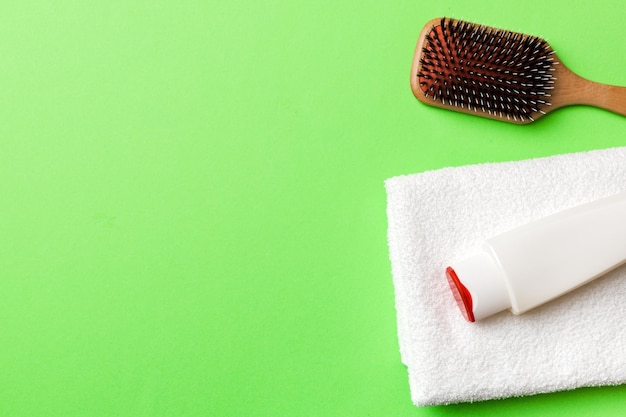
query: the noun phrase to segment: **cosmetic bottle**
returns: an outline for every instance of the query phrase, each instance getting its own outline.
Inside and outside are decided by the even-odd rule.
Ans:
[[[616,195],[571,208],[522,226],[486,240],[481,250],[472,256],[450,265],[445,271],[451,289],[464,317],[472,323],[507,309],[517,315],[525,312],[573,290],[595,279],[626,262],[626,191]]]

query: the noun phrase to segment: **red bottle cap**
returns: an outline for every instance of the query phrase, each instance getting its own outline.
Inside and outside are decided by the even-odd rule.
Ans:
[[[466,320],[470,322],[475,322],[475,318],[473,312],[473,306],[471,294],[459,279],[456,273],[452,267],[448,267],[446,270],[446,274],[448,282],[458,306]]]

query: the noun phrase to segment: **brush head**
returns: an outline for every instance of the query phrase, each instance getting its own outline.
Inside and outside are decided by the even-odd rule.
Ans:
[[[430,21],[422,30],[414,59],[411,77],[411,84],[414,95],[422,102],[434,106],[521,124],[530,122],[545,114],[550,104],[550,97],[556,80],[555,67],[558,63],[553,50],[546,41],[538,37],[447,18],[440,18]]]

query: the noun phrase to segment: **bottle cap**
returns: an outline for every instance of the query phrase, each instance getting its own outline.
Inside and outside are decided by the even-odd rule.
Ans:
[[[505,282],[505,274],[490,255],[484,251],[456,263],[445,270],[451,289],[464,317],[471,322],[485,318],[511,307],[511,302]]]

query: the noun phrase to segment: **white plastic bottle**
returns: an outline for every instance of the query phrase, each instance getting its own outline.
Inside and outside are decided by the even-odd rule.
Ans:
[[[626,191],[616,195],[572,208],[501,234],[485,241],[482,251],[447,268],[446,273],[451,288],[463,314],[468,321],[479,320],[509,308],[514,314],[521,314],[581,286],[626,262]]]

